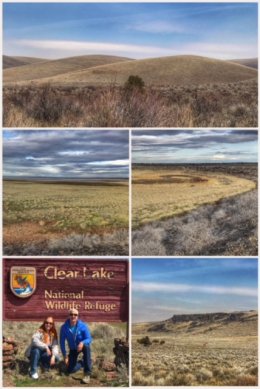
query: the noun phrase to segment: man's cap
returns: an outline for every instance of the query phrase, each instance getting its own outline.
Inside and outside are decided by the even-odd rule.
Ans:
[[[78,316],[79,313],[77,309],[73,308],[69,310],[69,314],[77,314]]]

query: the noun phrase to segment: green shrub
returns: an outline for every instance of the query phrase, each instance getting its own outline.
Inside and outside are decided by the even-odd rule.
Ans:
[[[145,85],[145,84],[142,78],[136,75],[130,75],[128,79],[125,84],[125,89],[127,90],[131,90],[136,89],[143,90]]]
[[[145,346],[150,346],[152,343],[149,337],[147,336],[144,337],[140,339],[137,339],[137,341],[139,344],[143,344]]]

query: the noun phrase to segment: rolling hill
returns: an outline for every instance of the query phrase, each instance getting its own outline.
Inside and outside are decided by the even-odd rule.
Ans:
[[[134,324],[134,334],[153,333],[162,333],[176,335],[200,335],[205,334],[208,336],[230,336],[227,334],[236,333],[237,336],[252,335],[257,335],[257,328],[258,316],[257,311],[245,311],[241,312],[221,313],[193,314],[175,315],[168,320],[151,323],[146,323]]]
[[[193,56],[175,56],[171,57],[166,57],[122,62],[100,66],[68,73],[62,76],[53,77],[45,80],[52,83],[67,84],[73,84],[82,83],[90,85],[106,85],[112,82],[120,85],[124,84],[130,75],[137,75],[141,77],[147,85],[164,86],[178,85],[182,86],[191,84],[196,85],[200,84],[234,82],[256,78],[257,74],[256,70],[241,65],[208,58]]]
[[[47,61],[46,59],[30,57],[21,57],[17,56],[13,57],[14,56],[9,56],[3,55],[3,69],[6,69],[16,67],[24,66],[26,65],[39,63]]]
[[[152,59],[134,60],[119,57],[99,56],[88,56],[67,58],[43,63],[29,65],[14,69],[6,69],[4,72],[4,83],[35,81],[38,83],[45,82],[49,82],[53,84],[65,85],[107,85],[113,83],[119,85],[123,85],[130,75],[137,75],[143,78],[146,85],[165,86],[177,85],[182,86],[216,83],[227,83],[253,79],[257,77],[257,70],[252,68],[235,63],[203,57],[185,55],[181,56],[164,57]]]
[[[231,62],[236,63],[241,65],[250,67],[256,69],[258,69],[258,58],[251,58],[249,59],[236,59],[228,61]]]
[[[85,70],[92,67],[126,61],[130,61],[130,59],[122,57],[101,55],[86,55],[84,56],[79,56],[66,58],[55,60],[45,60],[44,62],[36,63],[32,63],[27,65],[14,68],[9,68],[4,71],[4,82],[8,83],[11,82],[21,82],[26,81],[39,80],[52,77],[58,75],[62,78],[64,78],[64,74],[81,70]]]

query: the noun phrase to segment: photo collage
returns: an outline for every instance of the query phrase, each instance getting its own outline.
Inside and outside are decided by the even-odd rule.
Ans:
[[[7,0],[2,3],[2,250],[2,387],[169,387],[258,387],[258,306],[259,302],[258,281],[258,121],[258,1],[101,2],[43,1],[18,2]]]

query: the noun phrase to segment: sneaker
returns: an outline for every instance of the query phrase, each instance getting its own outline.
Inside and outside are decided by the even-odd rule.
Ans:
[[[31,378],[35,379],[36,381],[39,377],[39,376],[37,372],[36,372],[32,374],[31,373]]]
[[[82,383],[87,384],[91,383],[90,382],[90,376],[89,375],[85,375],[85,373],[82,379]]]

